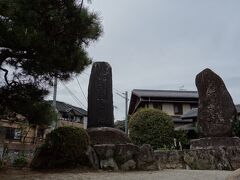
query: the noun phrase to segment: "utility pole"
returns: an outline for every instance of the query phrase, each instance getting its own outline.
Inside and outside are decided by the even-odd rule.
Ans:
[[[125,99],[125,132],[128,136],[128,99],[129,101],[128,97],[128,93],[126,90],[125,93],[121,93],[120,95],[120,93],[116,93],[116,94]]]
[[[54,80],[54,84],[53,99],[53,104],[52,105],[55,111],[57,112],[56,102],[57,90],[57,78],[55,75]],[[57,123],[56,121],[54,126],[53,124],[54,128],[57,128],[58,121]]]
[[[126,90],[125,95],[125,104],[126,102],[125,107],[125,132],[128,136],[128,93]]]
[[[54,86],[53,99],[53,104],[52,104],[55,110],[56,110],[56,103],[57,89],[57,77],[54,77]]]

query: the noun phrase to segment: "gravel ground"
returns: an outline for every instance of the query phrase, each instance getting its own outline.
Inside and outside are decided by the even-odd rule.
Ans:
[[[48,173],[25,172],[20,174],[16,172],[4,174],[0,174],[0,180],[22,180],[26,179],[33,180],[49,180],[47,179],[54,180],[204,180],[223,180],[232,172],[228,171],[210,171],[204,170],[206,171],[196,170],[165,170],[161,171],[143,172],[145,171],[137,172],[88,172],[90,173],[82,172],[68,172]]]

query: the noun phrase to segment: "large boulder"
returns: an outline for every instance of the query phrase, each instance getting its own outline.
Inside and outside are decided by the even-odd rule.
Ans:
[[[159,169],[155,156],[154,152],[151,146],[152,145],[147,144],[144,144],[140,147],[140,151],[137,158],[137,168],[140,170],[157,170]]]
[[[127,143],[129,144],[117,144],[115,149],[114,157],[115,157],[117,163],[119,164],[123,164],[126,163],[126,164],[127,165],[132,164],[134,163],[130,162],[127,161],[132,160],[136,160],[137,157],[140,151],[140,148],[137,146],[133,144]],[[127,162],[128,162],[127,164],[126,162]]]
[[[122,164],[120,168],[122,168],[120,169],[124,171],[135,170],[136,168],[136,162],[133,160],[128,160],[128,161],[123,164]]]
[[[238,146],[221,146],[217,147],[213,147],[210,149],[205,149],[185,150],[184,153],[184,161],[191,169],[214,170],[235,170],[239,168],[240,168],[240,147]]]
[[[100,168],[99,165],[99,160],[97,155],[94,149],[92,148],[94,147],[89,146],[87,151],[86,154],[88,158],[89,164],[89,165],[95,169],[99,169]]]
[[[98,157],[100,165],[100,168],[104,170],[112,170],[117,171],[119,169],[117,164],[114,159],[115,144],[98,144],[93,146]]]
[[[114,127],[113,105],[112,83],[112,70],[110,65],[106,62],[95,62],[93,65],[89,82],[88,91],[88,128],[97,127]]]
[[[110,159],[100,160],[100,168],[104,170],[118,171],[119,169],[117,165],[117,164],[113,158],[108,158]]]
[[[155,157],[158,163],[159,168],[162,169],[186,169],[186,165],[183,160],[184,152],[180,150],[156,150],[155,152],[154,150]]]
[[[114,144],[97,144],[99,145],[95,145],[93,146],[96,152],[98,157],[100,158],[98,159],[105,160],[111,158],[113,158],[115,149],[116,148]]]
[[[194,139],[190,141],[190,149],[194,149],[192,150],[199,149],[209,149],[223,147],[228,147],[232,146],[236,147],[240,147],[240,138],[238,137],[205,137],[207,138]]]
[[[107,127],[100,127],[98,128],[91,128],[87,129],[87,131],[90,137],[90,140],[93,145],[100,144],[123,144],[130,143],[130,141],[127,135],[122,131],[118,129]]]
[[[225,148],[216,148],[212,149],[207,149],[189,150],[185,150],[184,153],[184,161],[188,166],[190,169],[197,170],[232,170],[232,168],[228,158],[224,149]]]
[[[216,73],[209,69],[205,69],[196,76],[196,85],[198,90],[199,96],[198,118],[199,130],[202,135],[206,137],[226,137],[232,135],[232,123],[236,116],[236,109],[234,105],[233,101],[223,81]]]
[[[139,147],[133,144],[127,144],[129,143],[125,144],[98,144],[93,146],[94,149],[98,157],[100,165],[100,168],[104,170],[115,170],[113,171],[121,170],[125,171],[134,170],[158,170],[157,162],[154,155],[153,151],[150,145],[144,145],[141,147]]]

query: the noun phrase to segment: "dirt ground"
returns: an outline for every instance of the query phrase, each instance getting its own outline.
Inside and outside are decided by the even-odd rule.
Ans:
[[[0,180],[26,180],[24,179],[33,180],[204,180],[224,180],[232,172],[228,171],[210,171],[204,170],[206,171],[196,170],[164,170],[160,171],[153,171],[149,172],[145,171],[131,172],[88,172],[73,171],[55,172],[40,172],[18,171],[14,171],[0,174]]]

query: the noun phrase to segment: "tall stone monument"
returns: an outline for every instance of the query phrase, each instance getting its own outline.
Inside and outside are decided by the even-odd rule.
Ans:
[[[232,135],[232,126],[233,122],[236,117],[236,109],[232,99],[222,79],[215,73],[209,69],[205,69],[196,76],[196,85],[198,90],[199,96],[198,119],[199,129],[202,134],[206,137],[228,137]]]
[[[233,146],[240,147],[240,139],[236,137],[232,137],[233,127],[233,122],[237,115],[235,106],[231,97],[222,79],[215,73],[209,69],[205,69],[196,76],[196,85],[198,90],[199,96],[198,115],[197,120],[199,132],[203,138],[197,139],[191,141],[191,149],[204,149],[222,147]]]
[[[88,128],[97,127],[112,127],[114,126],[113,105],[112,82],[112,70],[110,65],[106,62],[95,62],[93,65],[90,78],[88,90]]]
[[[91,140],[91,144],[120,144],[129,143],[130,141],[127,135],[122,131],[114,128],[113,104],[112,83],[112,70],[110,65],[106,62],[95,62],[93,65],[90,78],[88,90],[88,123],[87,130]]]

